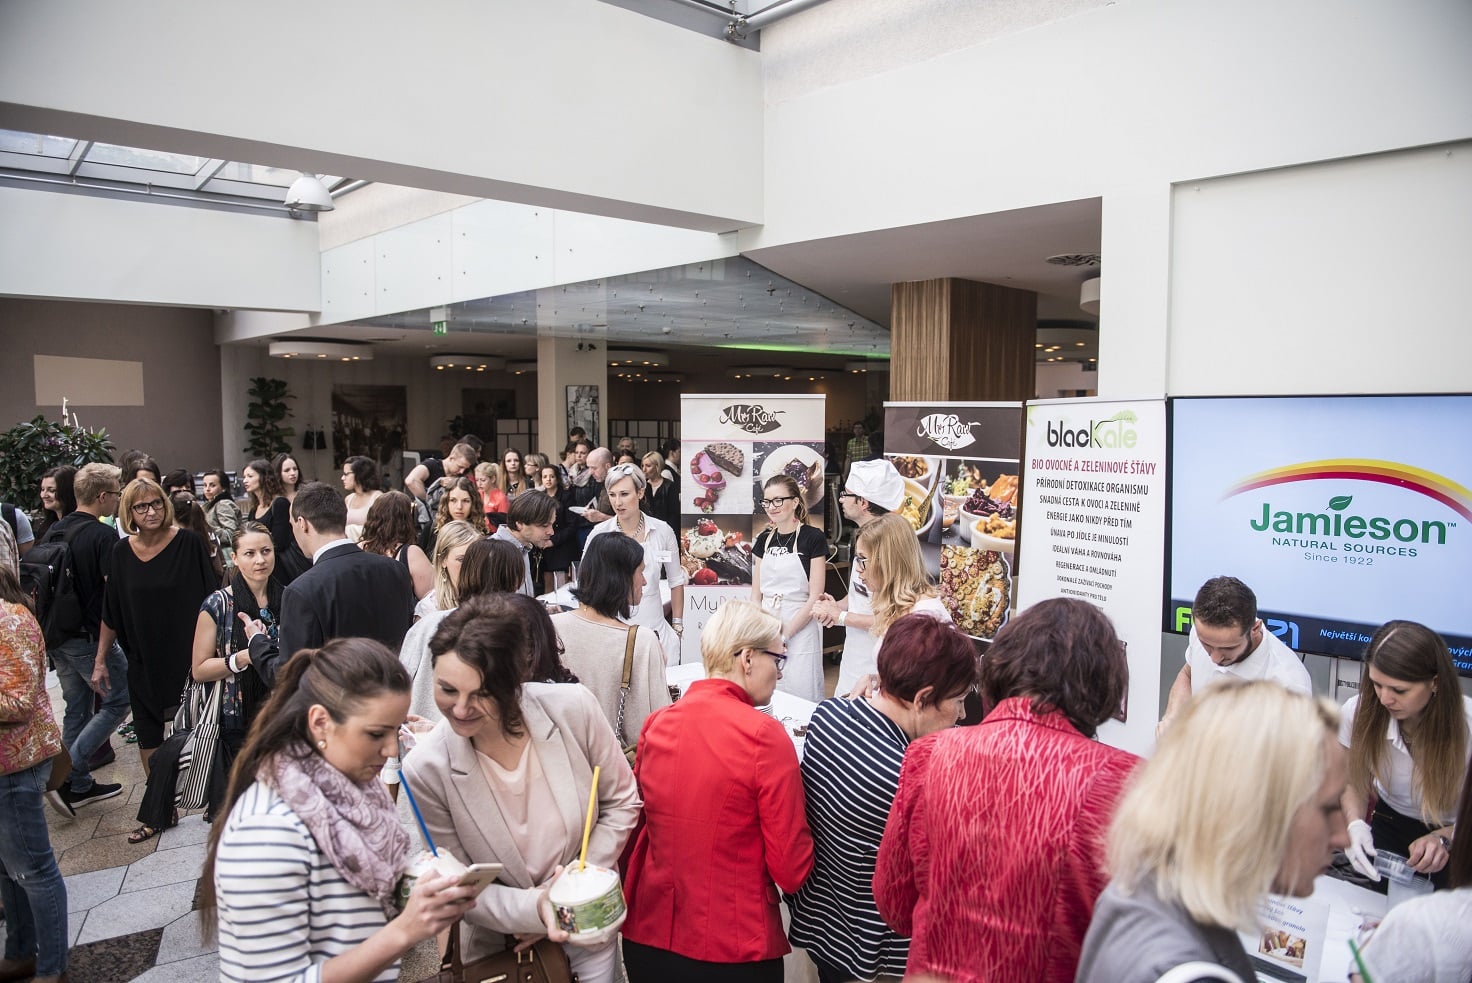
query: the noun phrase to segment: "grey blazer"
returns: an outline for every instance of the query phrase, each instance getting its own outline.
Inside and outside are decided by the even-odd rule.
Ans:
[[[498,862],[506,867],[498,881],[481,894],[475,907],[465,915],[461,949],[467,960],[504,949],[504,933],[539,933],[545,929],[536,908],[541,886],[532,882],[523,853],[513,844],[503,812],[484,777],[470,740],[457,736],[443,720],[405,759],[402,770],[419,804],[435,844],[467,863]],[[525,683],[521,703],[526,725],[555,798],[566,835],[563,862],[575,860],[580,851],[583,824],[594,764],[601,766],[597,810],[588,848],[588,862],[614,869],[624,845],[634,829],[642,807],[634,777],[596,698],[581,684]]]

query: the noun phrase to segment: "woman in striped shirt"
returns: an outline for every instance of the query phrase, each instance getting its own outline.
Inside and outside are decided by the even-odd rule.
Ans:
[[[948,623],[924,614],[910,614],[896,620],[889,628],[878,657],[879,688],[868,698],[827,700],[817,706],[810,721],[801,764],[807,819],[814,841],[814,867],[807,881],[789,901],[791,911],[790,942],[807,950],[822,983],[902,977],[905,969],[910,940],[888,928],[877,909],[872,886],[876,857],[895,795],[906,748],[912,740],[951,726],[964,714],[964,699],[976,684],[978,663],[972,642]]]
[[[451,927],[474,902],[474,889],[454,886],[454,877],[421,876],[400,914],[392,902],[410,843],[379,774],[386,760],[399,754],[397,735],[409,703],[409,677],[394,653],[376,641],[342,637],[318,649],[298,652],[283,668],[271,696],[235,765],[224,807],[229,817],[214,826],[203,876],[205,895],[201,916],[218,927],[221,981],[290,981],[303,983],[396,980],[401,956],[419,942]]]

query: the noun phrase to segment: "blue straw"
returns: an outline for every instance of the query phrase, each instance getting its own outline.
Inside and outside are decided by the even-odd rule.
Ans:
[[[438,853],[418,805],[405,775],[401,771],[400,778],[401,786],[406,794],[417,821],[432,854],[437,857]]]

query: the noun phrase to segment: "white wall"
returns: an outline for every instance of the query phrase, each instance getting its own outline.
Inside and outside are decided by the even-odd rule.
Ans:
[[[432,306],[500,295],[735,255],[735,237],[484,199],[360,238],[324,251],[321,258],[323,293],[320,323],[330,324]]]
[[[277,310],[316,310],[321,304],[316,224],[268,215],[252,215],[201,208],[0,186],[0,294],[212,308],[243,307]]]
[[[153,0],[145,11],[104,0],[69,0],[63,3],[5,3],[0,9],[0,126],[344,175],[389,183],[720,231],[761,221],[761,90],[759,54],[593,0],[447,0],[410,6],[389,0],[263,0],[248,6]]]
[[[1472,254],[1472,146],[1469,142],[1182,184],[1174,189],[1170,285],[1169,390],[1190,395],[1468,391],[1472,349],[1472,319],[1468,315],[1468,256]]]

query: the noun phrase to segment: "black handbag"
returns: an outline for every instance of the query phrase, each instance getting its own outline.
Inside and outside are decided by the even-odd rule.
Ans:
[[[420,983],[490,983],[502,981],[506,983],[577,983],[578,977],[573,973],[567,956],[561,945],[543,937],[525,951],[513,951],[517,941],[511,935],[506,936],[507,948],[503,951],[466,963],[461,958],[459,940],[459,922],[451,930],[448,944],[439,973]]]

